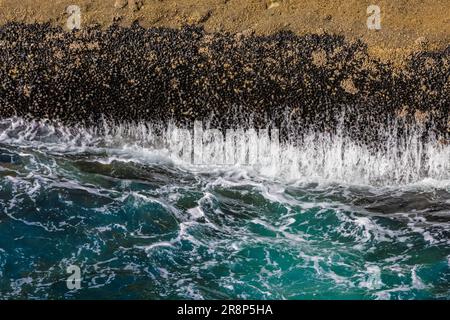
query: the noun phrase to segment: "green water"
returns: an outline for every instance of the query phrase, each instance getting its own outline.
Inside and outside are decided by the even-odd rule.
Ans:
[[[181,165],[160,151],[122,147],[76,147],[49,135],[45,141],[14,134],[4,128],[0,140],[0,299],[32,298],[71,299],[324,299],[450,299],[450,190],[448,181],[428,179],[405,185],[374,185],[268,177],[251,168],[210,166],[197,168]],[[68,289],[66,268],[71,265],[79,266],[81,273],[81,289]]]

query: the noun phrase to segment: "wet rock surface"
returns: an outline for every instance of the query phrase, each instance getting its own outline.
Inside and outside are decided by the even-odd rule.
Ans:
[[[333,131],[341,124],[357,138],[376,141],[381,127],[393,119],[422,125],[445,140],[449,135],[450,47],[434,52],[419,51],[412,55],[402,70],[369,57],[364,42],[347,42],[344,37],[324,34],[299,36],[287,31],[268,36],[257,36],[250,33],[237,35],[222,33],[210,34],[200,28],[186,27],[180,30],[161,28],[145,29],[136,24],[128,28],[113,26],[104,31],[98,28],[90,28],[69,33],[48,24],[29,25],[10,23],[0,28],[0,117],[18,116],[59,121],[70,124],[91,125],[104,118],[114,121],[173,121],[178,124],[191,124],[195,120],[207,120],[217,127],[233,127],[239,125],[265,126],[269,123],[278,127],[300,132],[306,129],[321,131]]]

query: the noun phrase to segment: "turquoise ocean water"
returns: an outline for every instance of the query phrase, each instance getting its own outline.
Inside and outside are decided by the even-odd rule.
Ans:
[[[344,139],[314,140],[314,148],[306,146],[301,150],[288,149],[288,154],[297,156],[297,162],[290,166],[275,163],[267,167],[203,165],[195,166],[181,162],[165,148],[156,148],[141,138],[151,136],[142,126],[108,135],[16,119],[7,119],[0,122],[0,298],[5,299],[91,299],[446,299],[450,299],[450,185],[449,146],[420,145],[409,139],[398,159],[368,151]],[[79,266],[81,271],[81,290],[68,289],[66,285],[69,265]]]

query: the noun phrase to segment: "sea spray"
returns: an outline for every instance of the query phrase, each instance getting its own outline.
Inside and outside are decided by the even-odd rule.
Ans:
[[[211,129],[208,124],[197,121],[192,129],[171,125],[167,126],[149,123],[124,123],[117,125],[112,125],[105,120],[101,126],[84,128],[67,126],[53,122],[29,121],[18,118],[0,120],[0,142],[25,146],[42,148],[52,152],[74,151],[109,152],[122,149],[140,153],[160,151],[172,160],[188,168],[199,166],[234,166],[238,165],[250,167],[266,175],[294,181],[298,180],[311,181],[315,180],[378,185],[398,185],[414,183],[427,179],[446,181],[450,180],[450,145],[432,137],[423,138],[423,126],[409,126],[400,135],[396,122],[383,133],[384,139],[380,141],[381,147],[375,148],[351,137],[342,130],[322,133],[311,131],[298,136],[280,137],[278,128],[263,128]],[[142,161],[138,157],[132,161]]]

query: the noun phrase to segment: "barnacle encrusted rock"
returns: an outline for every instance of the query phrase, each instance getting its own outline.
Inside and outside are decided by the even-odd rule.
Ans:
[[[330,131],[343,124],[357,139],[376,140],[380,127],[393,119],[420,124],[429,132],[448,137],[449,105],[450,47],[440,51],[419,51],[411,55],[405,67],[401,70],[373,58],[368,54],[366,45],[360,41],[348,41],[343,37],[330,34],[298,36],[291,32],[282,32],[269,36],[259,36],[252,33],[233,35],[226,33],[208,33],[197,27],[186,27],[180,30],[165,28],[144,28],[136,24],[128,28],[115,25],[106,30],[91,28],[67,33],[49,24],[27,24],[10,23],[0,28],[0,116],[7,117],[16,115],[37,118],[48,118],[74,124],[94,124],[105,117],[117,121],[173,121],[179,124],[189,124],[196,120],[207,120],[220,127],[227,127],[245,124],[259,126],[270,124],[299,132],[311,128],[318,131]]]

